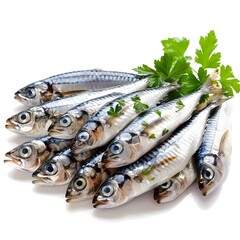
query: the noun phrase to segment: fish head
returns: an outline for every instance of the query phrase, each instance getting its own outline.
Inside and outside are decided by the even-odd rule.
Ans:
[[[61,185],[69,182],[76,172],[77,170],[77,163],[70,158],[69,156],[59,153],[52,158],[48,160],[35,171],[32,176],[37,180],[33,180],[34,185],[35,184],[44,185]]]
[[[97,167],[83,166],[75,176],[70,183],[67,189],[66,194],[66,201],[69,202],[80,201],[93,197],[103,180],[104,176],[102,175],[107,175],[101,169]]]
[[[78,130],[85,124],[89,117],[88,113],[85,111],[72,111],[63,115],[56,120],[56,122],[51,125],[49,129],[49,132],[51,136],[55,137],[74,138]]]
[[[136,159],[136,155],[141,151],[140,146],[140,140],[138,135],[133,133],[120,133],[109,146],[105,152],[104,156],[103,157],[103,162],[107,168],[113,168],[123,166],[128,164],[132,162]]]
[[[175,199],[179,194],[184,187],[185,189],[185,183],[184,178],[183,174],[180,173],[178,174],[172,178],[171,178],[167,181],[156,188],[154,190],[154,199],[159,203],[169,202]]]
[[[30,135],[34,136],[36,133],[45,132],[47,127],[50,124],[46,124],[51,120],[49,120],[47,112],[41,107],[39,106],[35,106],[37,107],[32,107],[13,116],[8,119],[7,119],[5,127],[11,131],[17,133],[23,134],[26,135]]]
[[[202,192],[203,195],[206,196],[215,190],[219,185],[222,180],[224,173],[223,164],[221,159],[222,158],[214,154],[210,155],[205,156],[204,160],[204,164],[202,166],[200,170],[199,178],[198,182],[199,188]]]
[[[98,208],[109,208],[116,207],[125,203],[131,198],[132,186],[130,178],[126,175],[119,173],[111,177],[101,185],[99,189],[95,195],[93,199],[93,207]]]
[[[40,81],[31,84],[21,89],[15,93],[15,99],[16,99],[22,103],[23,103],[30,106],[39,105],[43,103],[52,99],[52,91],[50,86],[46,83]]]
[[[77,133],[76,138],[76,140],[74,144],[73,153],[76,154],[98,147],[100,145],[103,138],[104,130],[102,125],[101,122],[97,121],[88,121],[81,130]]]
[[[32,140],[34,141],[27,142],[15,148],[4,155],[10,159],[4,161],[5,163],[10,164],[19,169],[32,172],[36,170],[42,163],[45,160],[49,157],[51,153],[47,148],[43,141],[39,140]]]

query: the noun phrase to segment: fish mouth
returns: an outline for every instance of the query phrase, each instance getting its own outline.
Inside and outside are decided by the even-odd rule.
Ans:
[[[108,200],[106,199],[102,199],[100,200],[98,195],[95,195],[92,201],[93,207],[96,208],[107,208],[107,206]]]
[[[15,99],[20,102],[23,103],[27,101],[27,99],[23,96],[22,95],[19,91],[15,93],[14,98]]]
[[[65,198],[66,196],[66,202],[70,203],[79,201],[79,194],[75,195],[70,195],[66,194]]]
[[[31,176],[36,179],[32,181],[33,184],[40,185],[51,184],[51,179],[50,178],[43,176],[45,177],[40,177],[34,174]]]
[[[159,196],[157,193],[155,197],[154,195],[154,198],[158,204],[168,202],[167,199],[171,194],[171,192],[167,192]]]
[[[21,128],[17,125],[18,124],[13,123],[12,118],[10,118],[6,120],[6,122],[5,127],[9,130],[15,132]]]
[[[13,157],[10,152],[9,152],[5,154],[5,157],[6,157],[10,159],[5,159],[4,162],[4,163],[8,164],[13,165],[16,167],[20,168],[21,164],[22,164],[21,160]]]
[[[111,159],[106,158],[102,160],[102,164],[103,163],[105,168],[113,168],[118,167],[117,164],[118,161]]]

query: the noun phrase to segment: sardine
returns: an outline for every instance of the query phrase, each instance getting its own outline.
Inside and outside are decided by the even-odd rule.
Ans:
[[[3,161],[5,162],[5,163],[13,165],[15,168],[26,171],[33,172],[48,159],[58,152],[62,150],[71,146],[72,142],[71,140],[66,140],[54,138],[48,136],[46,137],[38,138],[24,143],[17,147],[6,153],[6,157],[11,158]]]
[[[88,121],[79,131],[76,136],[76,140],[74,144],[73,153],[76,154],[91,149],[102,146],[111,140],[115,136],[128,124],[141,113],[136,110],[136,103],[135,98],[138,99],[137,102],[141,101],[145,107],[144,111],[152,107],[171,91],[177,88],[177,85],[170,85],[161,88],[157,88],[149,89],[133,92],[118,98],[111,102],[105,105],[95,114],[91,117]]]
[[[198,173],[198,182],[199,188],[204,196],[205,196],[216,190],[220,185],[224,177],[226,169],[228,165],[231,155],[231,147],[230,128],[227,116],[226,115],[226,104],[223,104],[212,113],[207,123],[205,134],[204,134],[202,143],[196,155],[197,159]]]
[[[194,159],[192,158],[185,168],[167,181],[161,185],[154,189],[154,198],[157,203],[164,203],[169,202],[174,200],[178,197],[196,180],[197,176],[196,166],[194,164]]]
[[[91,158],[86,161],[78,170],[76,174],[70,182],[66,192],[66,201],[69,202],[82,201],[93,197],[96,192],[103,181],[104,181],[112,174],[117,171],[114,169],[104,169],[103,166],[102,162],[102,158],[104,151],[100,150]]]
[[[50,77],[43,80],[32,83],[19,90],[15,94],[15,98],[20,101],[20,102],[30,106],[43,104],[42,103],[66,96],[70,94],[76,93],[81,91],[88,90],[92,89],[93,90],[106,88],[119,85],[122,85],[140,80],[142,77],[135,74],[120,72],[110,71],[106,71],[95,69],[92,70],[78,71],[61,74]]]
[[[109,146],[104,155],[103,160],[105,167],[110,167],[110,168],[123,166],[131,163],[135,161],[158,144],[162,142],[169,137],[172,132],[181,124],[189,119],[199,102],[201,96],[209,92],[209,87],[204,86],[197,91],[191,94],[169,102],[164,103],[148,111],[144,114],[140,116],[132,122],[121,132],[117,135]]]
[[[92,115],[96,112],[105,104],[112,101],[113,100],[122,95],[121,93],[113,93],[108,95],[87,101],[69,110],[64,114],[58,117],[57,121],[51,125],[48,131],[51,136],[60,138],[69,139],[74,138],[79,129],[83,126]]]
[[[195,153],[200,146],[205,127],[206,122],[211,110],[221,103],[219,101],[209,105],[209,106],[193,117],[179,128],[171,137],[157,147],[147,153],[134,163],[124,167],[106,180],[99,189],[93,199],[93,206],[100,208],[112,208],[124,204],[137,196],[146,192],[162,184],[175,175],[184,169],[188,162],[190,157]]]
[[[148,84],[148,78],[144,78],[144,79],[121,86],[112,87],[102,90],[88,91],[84,92],[71,96],[45,103],[41,105],[32,107],[13,116],[7,120],[6,124],[6,128],[13,132],[33,137],[43,136],[48,134],[48,130],[50,126],[55,120],[55,118],[65,113],[70,109],[84,102],[89,100],[107,95],[116,92],[120,93],[125,94],[138,90],[145,89]]]
[[[41,165],[32,175],[36,180],[32,180],[34,184],[45,185],[62,185],[67,183],[70,182],[73,177],[76,173],[80,163],[76,161],[71,152],[70,148],[67,149],[62,151],[58,153]]]

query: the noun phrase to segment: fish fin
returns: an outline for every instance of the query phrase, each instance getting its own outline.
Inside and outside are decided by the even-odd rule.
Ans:
[[[231,144],[231,138],[230,134],[231,135],[229,130],[227,130],[223,135],[220,142],[219,151],[219,156],[221,157],[225,157],[223,158],[229,160],[230,158],[232,149]]]

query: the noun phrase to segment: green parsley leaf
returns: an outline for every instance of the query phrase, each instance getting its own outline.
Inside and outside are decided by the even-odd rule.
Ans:
[[[221,55],[219,52],[215,53],[213,53],[217,46],[217,40],[214,30],[210,31],[206,37],[201,37],[199,41],[199,42],[201,49],[197,49],[196,52],[195,62],[201,64],[201,65],[203,69],[210,68],[216,68],[220,66],[220,63]]]
[[[238,79],[237,80],[233,74],[232,69],[228,64],[227,66],[221,65],[220,70],[220,82],[222,86],[223,92],[227,92],[224,94],[229,97],[234,95],[234,90],[237,94],[238,93],[240,92],[240,82]]]
[[[156,71],[145,64],[141,65],[143,66],[137,66],[139,67],[132,69],[135,71],[139,74],[142,75],[155,74],[156,72]]]
[[[146,104],[142,103],[140,97],[137,95],[131,98],[134,103],[133,109],[134,108],[136,113],[139,113],[149,108],[150,107]]]
[[[205,83],[207,79],[209,76],[207,72],[207,70],[206,70],[201,67],[198,69],[198,74],[197,72],[198,78],[201,84]]]
[[[205,102],[208,101],[209,97],[209,95],[207,94],[203,95],[202,95],[199,101],[200,104]]]
[[[147,137],[150,139],[155,139],[156,138],[155,134],[151,134]]]
[[[150,125],[145,121],[144,122],[143,120],[142,125],[146,127]]]
[[[160,110],[155,110],[155,113],[159,115],[160,118],[162,114]]]
[[[185,107],[184,103],[180,100],[176,102],[176,107],[178,110],[176,111],[179,111]]]
[[[184,58],[184,55],[189,45],[189,40],[185,38],[180,39],[178,38],[169,38],[165,40],[162,40],[161,42],[163,46],[163,52],[171,55],[177,58]]]
[[[157,87],[161,87],[163,85],[163,81],[162,77],[161,77],[158,75],[153,75],[149,77],[148,80],[148,86],[151,88]]]
[[[124,113],[121,113],[122,108],[125,104],[125,101],[122,99],[118,101],[118,105],[117,103],[114,109],[114,107],[110,107],[109,111],[107,112],[109,116],[116,117],[117,117],[123,114]]]
[[[169,132],[169,130],[165,128],[164,130],[163,128],[162,135],[163,136]]]
[[[142,170],[141,173],[143,175],[147,175],[151,172],[152,168],[152,166],[148,166],[148,167]]]

